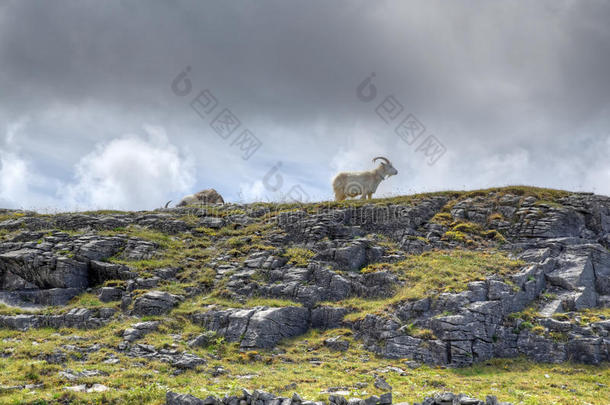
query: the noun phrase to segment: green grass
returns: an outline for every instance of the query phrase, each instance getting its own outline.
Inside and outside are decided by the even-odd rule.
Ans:
[[[492,213],[488,218],[488,220],[489,222],[494,221],[503,220],[504,218],[502,214],[500,213]]]
[[[289,209],[301,208],[310,211],[322,208],[334,208],[357,207],[369,204],[378,205],[411,205],[425,198],[438,197],[445,197],[455,201],[442,210],[447,211],[452,205],[459,200],[481,196],[488,196],[491,192],[498,198],[504,195],[510,194],[522,197],[527,197],[532,196],[538,199],[552,202],[572,194],[568,191],[552,189],[521,185],[513,185],[515,186],[498,187],[468,191],[450,190],[414,194],[385,198],[375,198],[371,200],[346,200],[339,202],[333,201],[305,204],[294,204],[290,205],[280,204],[275,206],[276,208]]]
[[[395,295],[389,298],[368,300],[356,298],[326,304],[351,308],[356,312],[348,314],[346,319],[351,320],[359,319],[370,313],[383,313],[388,307],[407,300],[415,300],[434,295],[447,292],[459,292],[465,290],[469,282],[483,280],[491,275],[505,277],[516,272],[523,266],[523,262],[510,259],[504,252],[494,251],[475,251],[456,249],[454,250],[425,252],[420,255],[411,255],[404,260],[396,263],[376,264],[366,267],[362,272],[379,271],[384,270],[394,272],[405,284],[397,290]]]
[[[479,235],[482,231],[482,229],[480,225],[470,222],[464,222],[460,221],[458,222],[454,222],[452,225],[452,230],[458,232],[464,233],[467,234]]]
[[[288,264],[293,265],[299,267],[307,267],[311,258],[315,256],[314,252],[308,249],[297,247],[287,248],[284,256],[288,258]]]
[[[180,235],[169,235],[160,231],[141,227],[136,225],[131,225],[125,228],[120,228],[116,230],[106,231],[100,231],[99,234],[103,236],[114,236],[118,234],[125,234],[131,237],[151,241],[157,243],[161,248],[165,249],[178,248],[182,246]]]
[[[16,315],[26,313],[33,313],[40,312],[37,310],[28,310],[16,307],[5,305],[7,304],[1,303],[0,304],[0,315]]]
[[[564,207],[562,204],[555,201],[549,200],[540,200],[536,201],[535,205],[546,205],[553,208],[562,208]]]
[[[156,243],[159,247],[152,258],[141,260],[127,260],[122,258],[121,252],[107,261],[119,264],[123,264],[138,272],[143,275],[149,274],[154,269],[166,267],[184,267],[187,274],[192,275],[194,268],[196,273],[203,268],[213,253],[215,248],[208,235],[169,235],[162,232],[136,226],[131,226],[116,230],[99,232],[103,236],[127,235],[130,237],[142,239]]]
[[[17,219],[25,216],[25,213],[19,212],[12,212],[10,213],[0,214],[0,222],[3,222],[8,220]]]
[[[376,375],[382,375],[393,388],[393,402],[415,402],[440,391],[460,392],[484,399],[486,395],[496,395],[499,400],[532,405],[603,404],[609,396],[610,365],[589,366],[577,364],[537,364],[524,359],[495,359],[469,367],[457,369],[423,366],[410,370],[402,360],[383,359],[368,352],[354,339],[350,330],[338,329],[323,332],[314,330],[303,336],[282,342],[276,351],[261,350],[241,353],[235,343],[228,343],[220,339],[207,348],[192,349],[193,353],[208,360],[208,365],[173,376],[173,368],[167,364],[142,358],[133,359],[117,353],[120,364],[104,364],[103,360],[112,350],[106,347],[118,344],[121,340],[113,331],[128,325],[115,323],[98,330],[83,331],[42,329],[29,332],[29,341],[19,345],[8,339],[23,339],[21,332],[0,330],[0,351],[13,348],[12,357],[0,357],[0,381],[6,385],[43,383],[44,387],[35,391],[29,390],[0,392],[0,403],[29,403],[36,399],[52,401],[64,396],[79,404],[118,404],[122,403],[163,404],[166,390],[192,394],[200,398],[238,394],[241,388],[260,389],[288,397],[295,391],[307,399],[328,401],[328,395],[321,392],[333,386],[345,386],[350,392],[349,397],[363,398],[384,393],[373,386]],[[201,332],[201,328],[180,319],[163,321],[159,331],[146,336],[139,342],[160,347],[176,344],[177,350],[187,350],[186,341]],[[54,348],[67,344],[83,347],[99,342],[104,348],[79,359],[70,357],[66,365],[54,365],[35,358],[39,355],[52,352]],[[92,377],[73,382],[61,378],[57,372],[66,368],[74,370],[95,369],[105,372],[107,376]],[[102,383],[112,389],[105,393],[82,393],[64,394],[63,387],[81,383]],[[322,342],[332,336],[341,336],[351,344],[347,352],[332,352]],[[218,366],[225,368],[228,374],[212,377],[206,370]],[[404,370],[405,376],[395,372],[380,372],[387,367],[397,367]],[[182,332],[183,339],[175,342],[168,335]],[[369,384],[364,388],[355,388],[356,383]],[[70,338],[77,333],[81,338],[75,341]],[[297,388],[284,389],[293,382]]]
[[[468,239],[467,235],[462,232],[458,231],[450,230],[451,231],[446,231],[443,235],[442,239],[448,241],[453,241],[463,243],[467,243]]]
[[[432,223],[440,224],[441,225],[448,226],[453,222],[453,218],[451,214],[447,212],[439,212],[432,217],[430,221]]]
[[[215,292],[206,296],[200,296],[182,303],[174,310],[174,314],[178,314],[181,316],[186,316],[192,313],[204,310],[206,306],[213,305],[225,308],[249,308],[261,306],[274,307],[303,306],[300,303],[288,300],[262,297],[252,297],[243,302],[228,299],[219,294],[216,290]]]

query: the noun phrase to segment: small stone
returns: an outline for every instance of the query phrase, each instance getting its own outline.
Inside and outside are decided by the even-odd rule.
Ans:
[[[150,291],[137,298],[134,303],[134,313],[138,315],[160,315],[169,311],[180,301],[181,297],[161,291]]]
[[[392,388],[386,381],[383,377],[377,377],[374,383],[374,386],[379,389],[383,391],[390,391],[393,389]]]
[[[338,395],[334,394],[329,396],[329,402],[330,402],[337,405],[347,405],[347,401],[342,395]]]
[[[389,393],[385,393],[380,396],[380,401],[379,401],[381,405],[387,405],[392,404],[392,394],[390,391]]]
[[[121,300],[122,296],[123,296],[123,292],[121,289],[114,287],[102,287],[99,292],[98,297],[102,302],[108,302]]]
[[[97,384],[96,382],[91,388],[87,389],[87,392],[104,392],[109,390],[110,389],[106,386],[102,384]]]
[[[349,347],[349,341],[345,340],[340,337],[334,337],[327,339],[324,342],[325,347],[326,346],[330,349],[336,351],[347,351]]]
[[[86,392],[87,390],[85,383],[80,385],[65,387],[63,388],[66,390],[76,392]]]
[[[372,396],[364,400],[365,404],[366,405],[378,405],[380,400],[380,398],[376,396]]]
[[[293,390],[297,388],[297,383],[293,382],[289,384],[288,384],[282,388],[282,391],[288,391]]]
[[[172,392],[167,392],[166,397],[166,405],[203,405],[203,401],[200,399],[188,394],[179,394]]]
[[[199,357],[189,353],[183,353],[182,355],[172,360],[171,363],[174,367],[181,369],[192,369],[201,364],[205,364],[205,360]]]
[[[216,333],[212,331],[206,331],[188,342],[189,347],[206,347],[210,345],[216,338]]]
[[[489,395],[486,398],[486,400],[485,405],[498,405],[498,402],[497,397]]]

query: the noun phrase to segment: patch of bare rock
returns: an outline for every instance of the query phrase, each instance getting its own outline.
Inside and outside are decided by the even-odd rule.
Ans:
[[[392,405],[392,394],[389,392],[380,396],[372,396],[365,399],[353,398],[347,399],[341,395],[333,394],[329,396],[328,402],[319,401],[315,402],[302,399],[299,395],[295,393],[290,397],[280,397],[263,391],[257,390],[251,392],[244,389],[240,396],[226,396],[222,398],[218,398],[211,396],[201,399],[189,394],[180,394],[173,392],[167,392],[166,397],[166,405],[327,405]],[[422,402],[416,402],[412,405],[511,405],[511,403],[505,402],[499,402],[495,396],[487,396],[485,401],[476,399],[463,394],[455,394],[448,392],[443,392],[433,396],[424,398]],[[404,405],[409,405],[407,402],[399,404]]]

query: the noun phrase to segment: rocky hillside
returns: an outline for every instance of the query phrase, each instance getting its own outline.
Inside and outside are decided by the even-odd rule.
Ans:
[[[50,215],[19,211],[0,210],[0,303],[0,396],[16,403],[39,400],[48,402],[165,403],[167,391],[221,397],[257,387],[289,398],[293,390],[317,400],[330,395],[374,398],[365,404],[372,405],[390,391],[397,400],[421,401],[439,391],[455,390],[480,398],[494,392],[502,400],[527,403],[607,403],[610,351],[610,198],[598,195],[521,187],[466,192],[445,192],[377,200],[310,204],[229,204],[163,209],[152,212],[96,212]]]

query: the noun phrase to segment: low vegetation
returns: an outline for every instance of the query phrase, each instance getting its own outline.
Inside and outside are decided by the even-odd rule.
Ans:
[[[312,251],[304,248],[294,247],[292,248],[288,248],[285,253],[285,257],[289,258],[288,263],[298,267],[307,267],[310,259],[314,257],[315,253]]]
[[[603,404],[610,393],[606,383],[610,380],[610,367],[568,364],[538,364],[522,359],[493,360],[463,369],[451,369],[426,366],[410,369],[405,361],[379,358],[364,350],[359,342],[352,339],[350,330],[312,331],[306,335],[284,342],[274,351],[264,350],[241,352],[236,344],[217,339],[205,348],[189,349],[184,341],[202,332],[200,328],[177,318],[163,323],[159,331],[144,337],[140,343],[188,350],[208,360],[208,365],[176,375],[168,364],[143,358],[131,358],[118,354],[118,364],[104,363],[110,352],[105,345],[116,346],[121,340],[114,333],[122,324],[111,324],[99,330],[84,331],[67,329],[57,331],[48,329],[30,331],[27,342],[20,332],[0,330],[0,352],[12,351],[11,357],[0,357],[0,379],[5,386],[21,384],[43,384],[43,388],[0,391],[0,402],[10,404],[25,404],[37,397],[37,404],[52,403],[99,404],[142,403],[163,404],[166,390],[172,390],[199,396],[237,394],[241,388],[261,389],[288,397],[296,390],[304,397],[315,400],[328,400],[326,390],[340,383],[354,398],[383,393],[373,385],[376,375],[382,375],[393,388],[394,402],[421,401],[423,397],[439,391],[462,392],[473,395],[488,394],[495,395],[502,401],[535,405],[560,404]],[[61,389],[81,383],[102,383],[112,389],[103,393],[74,393]],[[69,344],[67,365],[52,364],[42,359],[45,354]],[[351,344],[347,352],[334,352],[324,347],[323,340],[334,336],[341,336]],[[70,381],[58,374],[67,368],[74,371],[98,370],[102,375]],[[79,350],[94,343],[102,344],[98,352],[82,354]],[[176,333],[182,334],[183,339],[174,340],[171,336]],[[221,367],[225,372],[211,374],[216,367]]]
[[[483,280],[491,275],[496,275],[503,278],[518,271],[523,265],[521,261],[510,259],[505,252],[495,251],[477,251],[461,249],[425,252],[420,255],[410,255],[403,261],[392,263],[372,264],[361,271],[366,272],[386,270],[393,272],[405,283],[391,298],[368,300],[360,299],[351,299],[326,304],[350,307],[356,311],[346,317],[353,320],[364,316],[368,313],[383,313],[384,309],[401,302],[408,300],[414,300],[446,292],[459,292],[465,290],[469,282]]]

